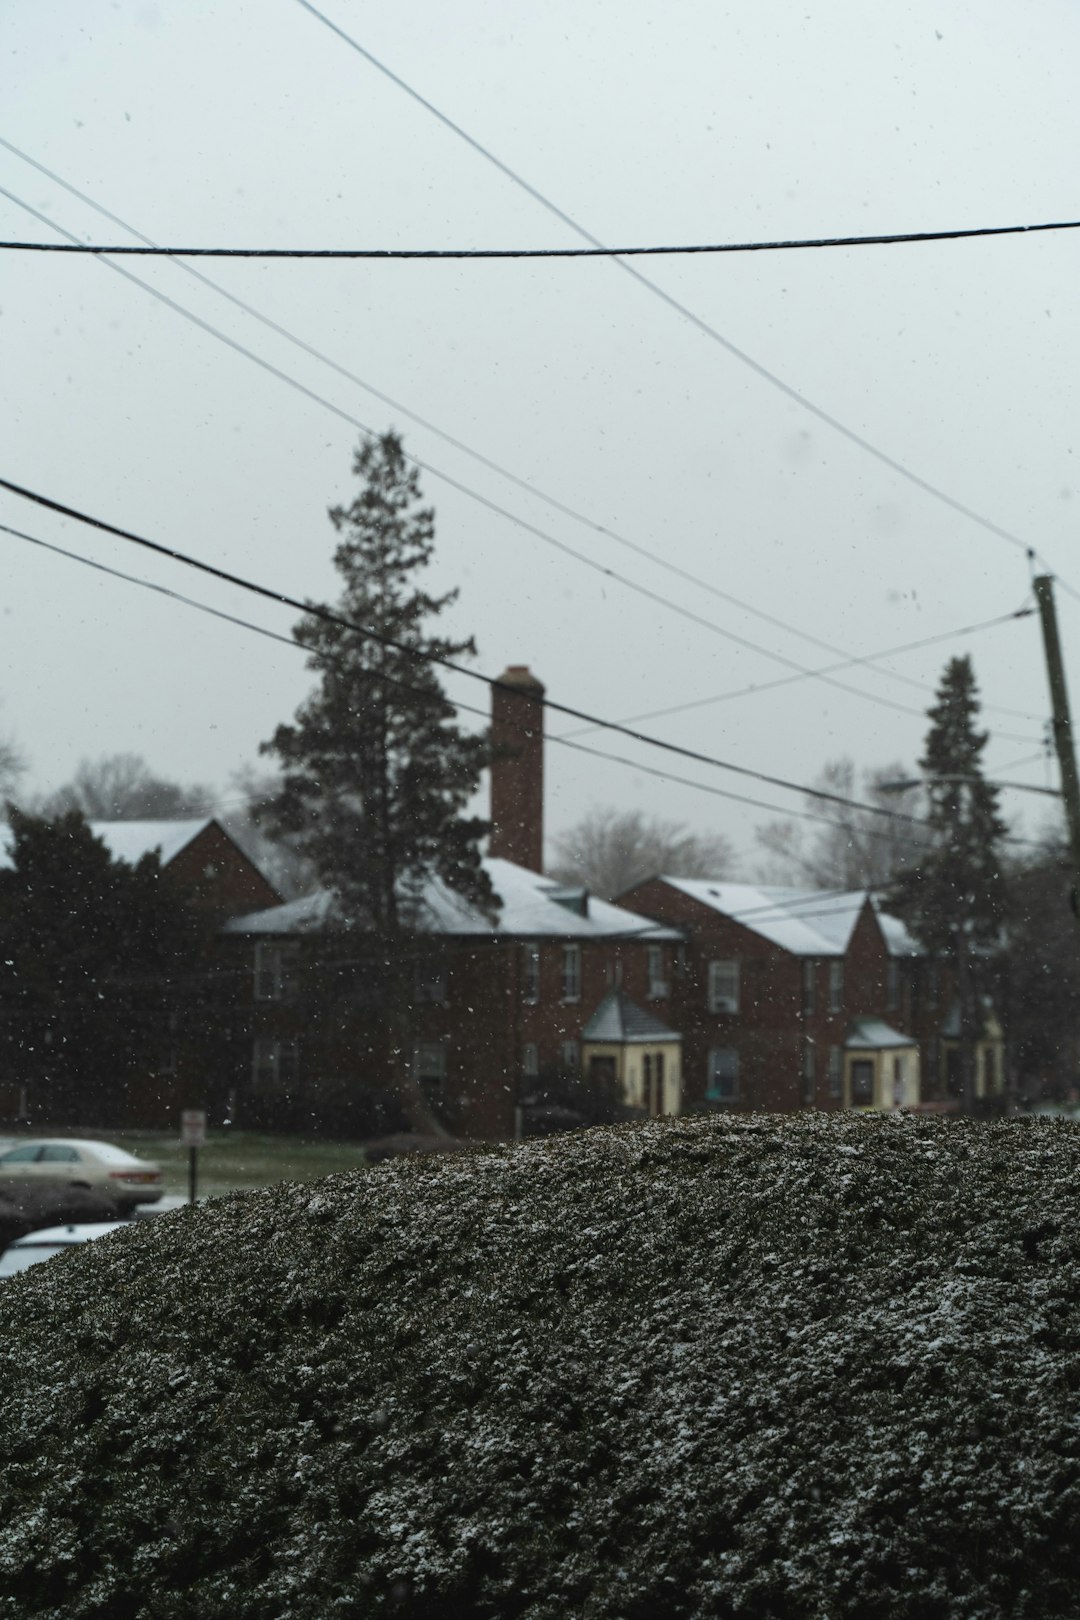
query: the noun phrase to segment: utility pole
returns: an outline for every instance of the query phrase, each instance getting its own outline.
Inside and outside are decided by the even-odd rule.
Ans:
[[[1080,778],[1077,773],[1073,736],[1053,592],[1053,582],[1051,576],[1039,576],[1033,581],[1040,614],[1051,697],[1053,734],[1060,770],[1072,859],[1074,908],[1080,921],[1080,833]]]

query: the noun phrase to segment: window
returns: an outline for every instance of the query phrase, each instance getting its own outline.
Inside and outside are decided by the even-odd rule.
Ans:
[[[540,996],[540,946],[535,943],[526,943],[522,948],[522,1000],[528,1004],[537,1004]]]
[[[416,1002],[440,1005],[446,1004],[448,997],[446,968],[443,964],[418,963],[414,974],[414,993]]]
[[[36,1162],[41,1151],[37,1144],[32,1146],[25,1146],[15,1149],[0,1156],[0,1163],[4,1164]]]
[[[889,959],[886,966],[886,1004],[889,1011],[899,1010],[901,999],[900,962],[894,959]]]
[[[413,1052],[413,1077],[429,1099],[440,1100],[445,1089],[447,1070],[446,1048],[441,1042],[417,1043]]]
[[[38,1162],[47,1163],[80,1163],[80,1156],[76,1149],[56,1144],[52,1144],[42,1147]]]
[[[295,949],[290,946],[258,942],[255,948],[254,996],[257,1001],[284,1001],[293,999],[296,991],[295,968]]]
[[[828,1064],[828,1085],[830,1098],[840,1099],[842,1095],[842,1047],[833,1044],[829,1047]]]
[[[802,965],[802,1011],[804,1015],[812,1014],[816,1009],[816,982],[817,962],[813,959],[805,959]]]
[[[713,1048],[709,1051],[706,1096],[710,1102],[724,1104],[737,1100],[739,1093],[739,1056],[737,1050],[730,1048]]]
[[[581,947],[575,943],[563,946],[562,983],[561,993],[563,1001],[576,1001],[580,999],[581,991]]]
[[[563,1069],[572,1072],[577,1071],[580,1062],[579,1047],[578,1042],[574,1040],[564,1040],[560,1046],[560,1062]]]
[[[872,1060],[859,1059],[851,1063],[851,1104],[853,1108],[872,1107],[874,1102],[874,1064]]]
[[[537,1043],[525,1043],[522,1049],[522,1075],[529,1078],[535,1078],[539,1072],[539,1055]]]
[[[708,1006],[710,1011],[716,1013],[737,1013],[739,1009],[740,982],[738,961],[734,960],[710,961],[708,973]]]
[[[804,1039],[803,1043],[802,1064],[802,1089],[803,1107],[813,1107],[816,1099],[816,1052],[815,1043],[809,1039]]]
[[[294,1090],[298,1082],[298,1044],[295,1040],[283,1041],[260,1037],[254,1042],[251,1080],[253,1091],[260,1093],[280,1093]]]
[[[665,975],[665,957],[664,948],[659,945],[648,945],[647,952],[648,996],[655,999],[666,998],[670,993],[670,985]]]
[[[829,982],[828,987],[829,997],[828,1010],[832,1013],[843,1011],[844,997],[844,964],[842,960],[834,960],[829,963]]]

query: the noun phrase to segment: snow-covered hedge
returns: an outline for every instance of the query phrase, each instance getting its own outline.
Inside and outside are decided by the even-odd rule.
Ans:
[[[383,1613],[433,1620],[472,1616],[660,1620],[674,1616],[1012,1620],[1080,1614],[1080,1127],[1053,1122],[957,1123],[896,1116],[669,1120],[382,1168],[223,1200],[141,1225],[17,1277],[0,1288],[0,1615],[110,1620],[318,1620]]]

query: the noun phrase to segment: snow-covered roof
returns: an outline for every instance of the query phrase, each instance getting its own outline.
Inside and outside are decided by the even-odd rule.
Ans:
[[[212,818],[203,817],[178,820],[96,821],[89,822],[91,831],[104,842],[112,859],[135,865],[146,854],[158,851],[162,866],[166,866],[201,833],[212,824]],[[11,830],[0,827],[0,866],[11,866]]]
[[[844,1046],[850,1050],[875,1050],[916,1047],[918,1043],[914,1038],[897,1031],[880,1019],[872,1017],[854,1019]]]
[[[618,1044],[680,1042],[683,1037],[671,1029],[649,1011],[641,1008],[620,990],[613,989],[604,997],[582,1032],[583,1042]]]
[[[566,897],[565,885],[504,859],[487,857],[483,863],[503,904],[494,924],[438,880],[432,880],[424,892],[418,926],[421,931],[447,935],[574,938],[641,937],[654,941],[679,939],[679,932],[623,908],[590,896],[583,915],[555,897]],[[254,934],[305,934],[350,926],[334,893],[323,888],[301,899],[229,920],[224,926],[227,933]]]
[[[855,924],[868,898],[867,890],[831,891],[664,876],[662,881],[703,905],[751,930],[793,955],[819,957],[842,956],[848,947]],[[918,948],[899,920],[882,912],[871,898],[890,955],[918,954]]]

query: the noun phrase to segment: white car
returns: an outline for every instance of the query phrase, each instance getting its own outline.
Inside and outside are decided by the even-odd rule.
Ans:
[[[122,1221],[83,1223],[47,1228],[31,1232],[15,1240],[0,1256],[0,1279],[14,1275],[65,1250],[114,1231],[130,1229],[130,1223]]]
[[[99,1191],[107,1196],[122,1210],[129,1210],[137,1204],[156,1202],[162,1196],[163,1180],[160,1168],[155,1162],[143,1160],[109,1143],[69,1138],[39,1139],[20,1142],[0,1153],[0,1180],[13,1177],[39,1185],[56,1184]]]

